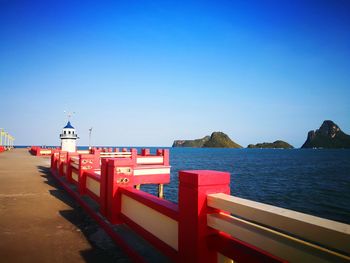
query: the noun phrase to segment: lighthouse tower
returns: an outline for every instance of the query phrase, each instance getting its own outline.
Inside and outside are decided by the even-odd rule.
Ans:
[[[64,128],[63,127],[62,134],[60,134],[61,144],[61,150],[63,151],[72,152],[76,152],[76,141],[78,138],[78,137],[74,128],[71,124],[69,120],[67,124]]]

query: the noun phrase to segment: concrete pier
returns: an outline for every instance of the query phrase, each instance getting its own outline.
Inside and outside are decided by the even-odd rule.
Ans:
[[[0,154],[0,262],[7,262],[130,262],[127,257],[99,227],[70,197],[49,174],[50,158],[30,156],[27,149],[14,149],[14,150]]]

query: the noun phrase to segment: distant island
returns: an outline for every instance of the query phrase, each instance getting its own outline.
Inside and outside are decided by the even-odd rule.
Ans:
[[[275,148],[282,149],[293,149],[294,147],[288,143],[284,141],[280,140],[278,140],[272,143],[264,142],[265,143],[260,143],[253,145],[255,144],[250,144],[246,147],[249,148],[270,148],[277,149]]]
[[[319,129],[315,130],[309,131],[305,142],[301,148],[350,148],[350,136],[342,131],[337,124],[330,120],[325,120],[322,124]],[[213,132],[210,136],[206,136],[202,138],[191,140],[174,140],[172,147],[183,147],[206,148],[243,148],[242,146],[236,143],[229,138],[229,136],[222,132]],[[277,140],[271,143],[269,142],[258,143],[256,144],[249,144],[246,148],[259,148],[282,149],[293,149],[294,147],[288,143],[281,140]]]
[[[190,140],[175,140],[172,146],[173,147],[186,147],[205,148],[243,148],[243,147],[233,141],[229,138],[229,136],[222,132],[213,132],[210,136],[206,136],[200,139]]]
[[[350,136],[344,133],[333,121],[329,120],[325,120],[322,124],[320,128],[314,131],[313,130],[308,132],[307,138],[305,142],[301,148],[350,148]]]

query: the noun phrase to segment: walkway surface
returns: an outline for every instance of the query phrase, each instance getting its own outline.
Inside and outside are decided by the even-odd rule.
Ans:
[[[58,184],[49,172],[50,158],[31,156],[26,149],[15,149],[9,152],[0,153],[0,262],[111,262],[130,262],[127,257],[112,241],[105,233],[70,197]]]

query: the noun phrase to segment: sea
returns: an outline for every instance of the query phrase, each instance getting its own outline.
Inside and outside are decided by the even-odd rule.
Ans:
[[[327,149],[236,149],[210,148],[170,148],[171,180],[170,184],[164,186],[165,198],[174,202],[178,202],[178,171],[183,170],[192,170],[203,169],[229,172],[231,176],[231,195],[293,210],[329,219],[350,224],[350,149],[333,150]],[[157,194],[157,187],[144,185],[141,189],[153,194]]]
[[[229,172],[231,176],[231,195],[284,208],[350,224],[350,149],[246,149],[208,148],[169,148],[170,153],[171,179],[170,183],[164,186],[165,199],[178,203],[178,171],[183,170],[213,170]],[[152,194],[157,194],[157,185],[142,185],[141,189]],[[153,154],[158,147],[148,147]],[[78,147],[83,150],[88,147]],[[139,149],[143,147],[135,147]]]

